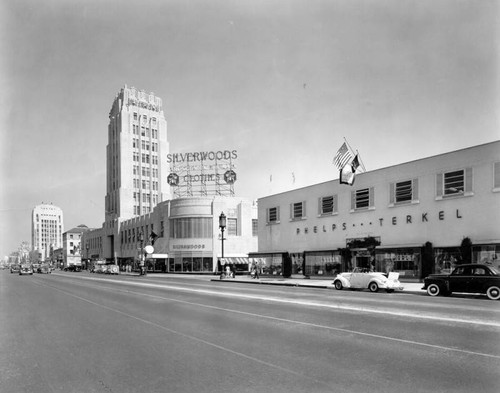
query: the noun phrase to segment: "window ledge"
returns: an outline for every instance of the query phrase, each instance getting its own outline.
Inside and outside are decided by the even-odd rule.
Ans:
[[[365,208],[352,209],[351,208],[350,213],[357,213],[370,211],[374,211],[377,209],[374,206],[373,207]]]
[[[331,212],[333,213],[326,213],[318,214],[317,217],[320,218],[327,217],[336,216],[340,213],[336,212]]]
[[[413,201],[401,202],[391,203],[387,206],[391,208],[396,207],[402,206],[415,205],[420,203],[420,201],[418,200],[411,200]]]
[[[268,222],[265,224],[269,225],[273,225],[280,224],[280,221],[271,221],[273,222]]]
[[[474,192],[465,192],[467,193],[462,193],[444,196],[438,196],[434,199],[437,201],[453,199],[461,198],[466,197],[470,197],[474,196]]]
[[[291,222],[303,221],[307,219],[307,217],[299,217],[297,218],[291,218],[290,221]]]

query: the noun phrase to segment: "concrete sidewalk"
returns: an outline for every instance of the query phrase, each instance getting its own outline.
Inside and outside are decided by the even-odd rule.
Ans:
[[[333,282],[335,277],[318,279],[309,279],[302,276],[293,276],[290,278],[263,276],[258,279],[251,278],[250,275],[238,275],[233,279],[228,278],[221,280],[219,274],[195,274],[191,273],[187,274],[175,273],[148,273],[148,275],[140,277],[172,278],[175,277],[205,279],[209,281],[229,283],[243,283],[250,284],[273,285],[304,287],[326,289],[334,289]],[[404,287],[403,291],[395,291],[397,292],[416,293],[423,294],[427,293],[421,289],[423,287],[423,283],[414,281],[409,282],[401,281],[402,286]],[[121,275],[139,276],[137,272],[120,272]]]
[[[212,277],[210,281],[220,282],[247,283],[253,284],[274,285],[320,288],[327,289],[334,289],[333,283],[334,277],[330,279],[322,279],[290,278],[285,278],[281,277],[277,278],[269,277],[262,277],[258,279],[254,279],[249,276],[237,276],[233,279],[229,278],[221,280],[219,277],[215,278]],[[424,283],[417,282],[400,282],[404,288],[402,292],[407,292],[425,294],[426,292],[420,288],[422,288]],[[400,290],[395,292],[401,292]]]

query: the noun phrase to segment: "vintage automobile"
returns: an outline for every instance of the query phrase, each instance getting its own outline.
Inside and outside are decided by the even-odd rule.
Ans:
[[[50,274],[52,269],[51,268],[49,264],[40,264],[37,269],[37,273],[46,274]]]
[[[119,269],[118,265],[111,264],[109,265],[105,265],[106,269],[104,272],[106,274],[119,274]]]
[[[106,273],[107,271],[107,266],[102,264],[95,264],[91,267],[90,272],[93,273],[100,273],[98,274]]]
[[[33,273],[33,269],[31,264],[23,264],[20,266],[19,275],[32,275]]]
[[[334,287],[338,290],[345,288],[356,289],[364,289],[368,288],[371,292],[376,292],[380,289],[384,289],[389,293],[395,290],[403,290],[403,287],[399,280],[399,273],[391,272],[387,274],[382,272],[372,272],[367,269],[356,268],[351,272],[341,273],[337,275],[333,283]]]
[[[10,273],[19,273],[20,267],[18,264],[12,264],[10,267]]]
[[[492,266],[477,264],[465,264],[457,266],[450,274],[432,274],[424,279],[424,285],[423,289],[431,296],[445,295],[446,296],[454,292],[486,294],[489,299],[494,300],[500,299],[500,272]]]
[[[80,265],[71,265],[64,267],[63,271],[77,272],[81,272],[82,269]]]

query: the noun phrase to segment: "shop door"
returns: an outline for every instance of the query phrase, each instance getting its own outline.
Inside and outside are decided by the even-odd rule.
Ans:
[[[370,257],[368,256],[356,256],[354,259],[354,263],[353,268],[363,268],[370,269]]]

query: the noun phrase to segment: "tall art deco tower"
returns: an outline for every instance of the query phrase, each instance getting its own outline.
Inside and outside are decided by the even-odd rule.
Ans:
[[[169,168],[166,159],[169,149],[167,138],[167,125],[162,107],[162,100],[151,93],[125,86],[118,94],[113,103],[109,116],[107,155],[107,188],[105,200],[105,218],[106,222],[118,219],[122,220],[149,213],[158,203],[170,199],[170,190],[167,180]]]
[[[50,257],[51,251],[62,247],[62,235],[64,231],[63,214],[62,209],[51,204],[41,204],[36,206],[35,206],[32,212],[32,223],[31,227],[32,231],[32,248],[40,253],[42,261]]]

